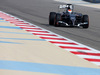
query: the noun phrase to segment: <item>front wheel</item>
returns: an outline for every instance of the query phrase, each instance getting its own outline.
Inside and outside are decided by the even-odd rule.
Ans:
[[[85,28],[88,28],[89,26],[89,19],[88,15],[83,15],[83,21],[84,25],[81,27]]]
[[[60,26],[58,22],[59,21],[61,21],[61,14],[57,13],[55,19],[55,25],[56,27]]]
[[[49,17],[49,25],[54,25],[54,22],[56,14],[55,12],[50,12]]]

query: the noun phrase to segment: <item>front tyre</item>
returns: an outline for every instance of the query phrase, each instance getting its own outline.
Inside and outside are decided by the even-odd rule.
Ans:
[[[56,27],[60,26],[58,22],[59,21],[61,21],[61,14],[57,13],[55,19],[55,25]]]
[[[85,28],[88,28],[89,26],[89,19],[88,15],[83,15],[83,21],[84,25],[81,27]]]
[[[54,22],[56,14],[55,12],[50,12],[49,17],[49,25],[54,25]]]

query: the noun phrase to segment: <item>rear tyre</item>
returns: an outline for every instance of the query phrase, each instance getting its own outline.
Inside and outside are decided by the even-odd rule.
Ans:
[[[58,22],[59,21],[61,21],[61,14],[57,13],[55,19],[55,25],[56,27],[60,26]]]
[[[56,14],[55,12],[50,12],[49,17],[49,25],[54,25],[54,22]]]
[[[87,23],[82,26],[84,28],[88,28],[89,26],[89,19],[88,15],[83,15],[83,23]]]

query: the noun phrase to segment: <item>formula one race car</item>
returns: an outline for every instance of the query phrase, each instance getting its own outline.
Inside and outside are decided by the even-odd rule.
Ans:
[[[66,5],[61,5],[60,4],[59,9],[64,9],[63,12],[59,11],[58,13],[54,12],[50,12],[49,17],[49,25],[53,25],[57,27],[58,26],[63,26],[64,25],[65,26],[78,27],[88,28],[89,26],[89,19],[88,15],[83,15],[80,13],[73,12],[74,7],[73,6],[72,4],[68,4]]]

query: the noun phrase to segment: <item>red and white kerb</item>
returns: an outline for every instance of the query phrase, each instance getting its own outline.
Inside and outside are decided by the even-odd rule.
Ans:
[[[50,42],[51,43],[56,45],[61,48],[74,54],[80,57],[93,63],[99,66],[100,66],[100,51],[94,49],[84,45],[76,42],[74,41],[59,35],[47,30],[42,28],[30,23],[20,19],[8,14],[1,11],[0,12],[0,17],[4,19],[4,20],[9,22],[27,31],[33,34],[34,35],[38,36],[42,39],[46,39],[45,40]]]

